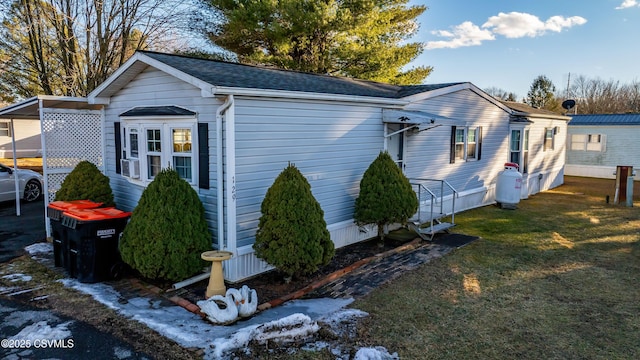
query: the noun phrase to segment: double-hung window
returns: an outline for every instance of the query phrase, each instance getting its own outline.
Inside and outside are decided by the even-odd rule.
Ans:
[[[554,149],[554,136],[556,132],[556,128],[545,128],[543,151],[552,150]]]
[[[4,136],[9,137],[11,136],[11,132],[10,123],[8,122],[0,122],[0,136]]]
[[[480,160],[481,152],[481,147],[482,127],[461,127],[453,126],[452,129],[451,154],[451,163],[455,163],[457,161],[461,161]]]
[[[509,162],[518,164],[520,169],[522,173],[528,173],[529,138],[529,130],[520,128],[521,129],[513,129],[511,130],[509,146],[510,147],[509,158]]]
[[[569,149],[575,151],[593,151],[600,152],[605,151],[606,147],[606,136],[603,134],[571,134],[570,140]]]
[[[123,154],[125,159],[139,162],[139,182],[151,182],[162,169],[169,168],[176,170],[180,177],[195,186],[198,179],[193,175],[197,173],[197,155],[194,143],[197,135],[196,120],[175,120],[158,122],[144,119],[146,120],[124,120],[124,131]]]

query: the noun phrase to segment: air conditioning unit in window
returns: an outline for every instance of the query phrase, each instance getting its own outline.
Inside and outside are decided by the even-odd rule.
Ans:
[[[128,177],[132,179],[140,179],[140,171],[139,160],[135,159],[121,159],[121,172],[122,176]]]

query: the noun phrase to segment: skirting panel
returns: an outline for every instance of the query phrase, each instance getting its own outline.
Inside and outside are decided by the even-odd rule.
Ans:
[[[232,283],[236,283],[248,278],[255,276],[274,268],[255,256],[255,252],[251,246],[245,246],[237,250],[236,255],[223,263],[223,269],[225,280]],[[375,225],[370,225],[359,227],[351,220],[333,224],[327,227],[335,247],[339,248],[372,238],[377,236],[377,229]],[[389,228],[392,230],[398,228],[399,224]]]
[[[566,164],[564,174],[570,176],[574,176],[589,177],[611,179],[615,179],[616,167],[612,166],[601,166],[579,165],[572,165]]]

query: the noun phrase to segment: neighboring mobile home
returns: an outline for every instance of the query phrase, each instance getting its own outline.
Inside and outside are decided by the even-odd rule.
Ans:
[[[12,138],[12,133],[15,137],[15,158],[34,157],[38,157],[42,155],[41,144],[41,129],[39,120],[27,120],[17,121],[12,124],[10,120],[0,118],[0,158],[14,158],[14,152]]]
[[[103,153],[100,166],[109,178],[119,208],[132,211],[145,188],[161,168],[171,166],[196,189],[206,209],[206,216],[213,235],[213,247],[233,252],[234,256],[224,264],[225,280],[236,282],[269,269],[268,265],[255,257],[253,249],[262,200],[278,174],[291,162],[305,175],[317,200],[323,208],[332,240],[338,248],[373,237],[377,230],[371,226],[358,227],[353,221],[353,210],[361,177],[380,151],[388,151],[419,191],[424,209],[433,203],[441,214],[449,214],[495,202],[495,183],[506,162],[517,162],[527,179],[524,196],[562,184],[565,153],[566,117],[517,110],[498,101],[468,82],[430,85],[401,86],[149,52],[138,52],[87,97],[90,106],[104,105],[102,112]],[[437,202],[420,189],[427,188],[438,198]]]
[[[640,150],[640,146],[637,140],[640,133],[640,114],[591,114],[587,115],[573,115],[568,128],[569,137],[565,173],[568,175],[615,179],[616,166],[633,166],[636,170],[640,165],[640,159],[637,155]]]

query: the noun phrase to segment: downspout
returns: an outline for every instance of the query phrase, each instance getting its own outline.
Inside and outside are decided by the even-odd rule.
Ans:
[[[225,102],[216,110],[216,178],[217,202],[218,250],[225,250],[224,241],[224,172],[223,163],[224,159],[223,154],[223,139],[222,132],[223,128],[222,124],[224,113],[233,105],[234,99],[233,95],[228,95],[225,100]]]

